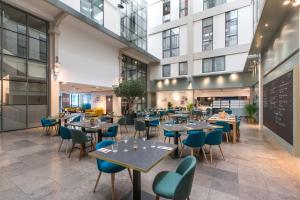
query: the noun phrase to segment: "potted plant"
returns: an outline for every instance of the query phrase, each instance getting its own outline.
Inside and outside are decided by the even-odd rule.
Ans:
[[[188,103],[186,107],[187,107],[187,111],[191,113],[192,112],[194,107],[193,104],[194,103]]]
[[[249,104],[245,106],[245,111],[246,109],[248,123],[253,124],[255,123],[255,117],[254,117],[258,109],[259,108],[255,105],[257,104]]]
[[[170,102],[168,102],[168,109],[171,109],[173,106],[174,105]]]
[[[127,125],[128,124],[133,124],[134,120],[135,114],[133,110],[133,106],[137,98],[141,98],[144,96],[145,92],[145,85],[142,81],[138,80],[128,80],[120,83],[118,86],[114,87],[114,91],[117,97],[121,97],[126,99],[126,104],[123,113],[126,118]]]

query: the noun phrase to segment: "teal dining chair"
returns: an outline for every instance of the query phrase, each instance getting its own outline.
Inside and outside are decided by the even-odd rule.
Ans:
[[[140,133],[141,131],[144,132],[146,131],[146,125],[144,121],[140,120],[135,120],[135,129],[134,138],[135,138],[138,131],[140,137]]]
[[[93,191],[95,192],[102,173],[112,174],[111,175],[112,194],[112,199],[114,200],[115,198],[115,189],[114,185],[115,179],[115,174],[122,171],[127,168],[121,166],[104,160],[96,159],[97,165],[99,172]],[[116,142],[111,140],[110,140],[106,140],[96,144],[96,150],[110,146],[114,144]],[[127,169],[130,177],[131,183],[132,181],[132,177],[130,169]]]
[[[228,143],[230,136],[230,134],[231,128],[229,123],[222,121],[218,121],[214,124],[220,126],[224,127],[222,128],[224,135],[225,133],[226,138],[226,142]]]
[[[149,127],[152,132],[153,127],[155,130],[156,135],[158,133],[159,136],[159,127],[160,123],[159,119],[156,119],[149,122]]]
[[[43,130],[41,134],[40,133],[40,137],[43,133],[50,134],[51,129],[55,129],[56,131],[58,123],[54,120],[50,120],[46,118],[41,118],[40,121],[43,128]]]
[[[169,171],[163,171],[156,175],[152,187],[153,191],[156,195],[156,200],[159,200],[161,196],[162,197],[167,199],[178,200],[182,200],[189,199],[189,198],[192,188],[194,176],[196,165],[196,158],[193,156],[189,156],[184,159],[181,162],[177,168],[175,172]]]
[[[62,126],[60,128],[60,136],[62,140],[61,141],[58,151],[59,152],[61,148],[64,141],[67,140],[66,149],[66,155],[68,151],[68,146],[69,142],[72,138],[71,131],[70,132],[69,128]]]
[[[183,147],[181,151],[180,157],[181,157],[185,146],[189,147],[191,150],[191,155],[193,155],[195,149],[199,149],[199,152],[198,152],[200,155],[200,150],[201,150],[206,161],[207,161],[206,155],[204,149],[206,135],[205,132],[201,131],[193,131],[188,135],[187,139],[183,140]]]
[[[119,118],[117,122],[119,124],[120,128],[120,134],[122,134],[122,129],[121,129],[123,125],[125,127],[127,134],[128,132],[128,130],[126,124],[127,126],[126,122],[126,118],[122,116],[122,117]]]
[[[87,135],[80,130],[72,129],[70,129],[72,138],[72,147],[69,154],[69,159],[71,156],[71,154],[75,148],[80,149],[80,151],[79,160],[80,160],[86,150],[86,148],[91,147],[92,151],[94,148],[94,146],[93,142],[92,137],[87,136]],[[79,146],[78,148],[76,145],[77,143]],[[89,144],[91,145],[88,145]]]
[[[107,138],[111,138],[115,140],[116,142],[116,139],[118,131],[118,125],[114,125],[114,126],[109,127],[106,132],[104,132],[102,133],[102,137]]]
[[[176,132],[165,130],[164,131],[164,135],[165,139],[164,137],[164,143],[165,143],[167,138],[168,138],[168,142],[170,143],[170,139],[173,138],[175,139],[176,134],[174,133]],[[182,144],[181,135],[179,132],[178,136],[178,140],[182,148]]]
[[[222,131],[222,129],[214,129],[216,130],[212,131],[207,135],[205,140],[205,144],[209,145],[210,149],[209,147],[210,153],[210,160],[212,164],[212,146],[218,146],[222,155],[223,159],[225,159],[223,153],[221,146],[223,134]]]

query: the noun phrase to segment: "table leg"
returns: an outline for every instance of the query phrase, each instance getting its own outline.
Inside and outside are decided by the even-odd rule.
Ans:
[[[101,142],[102,140],[102,129],[100,129],[97,131],[98,135],[98,142]]]
[[[150,130],[149,121],[147,121],[145,122],[146,126],[146,135],[148,141],[150,138]]]
[[[231,124],[233,125],[233,143],[236,143],[237,137],[236,123]]]
[[[133,170],[133,200],[141,200],[141,172],[137,171],[138,170]]]
[[[68,119],[64,119],[64,125],[66,126]]]
[[[178,141],[179,133],[177,130],[175,133],[174,142],[174,144],[177,145],[176,149],[174,151],[174,157],[177,158],[178,158],[179,154],[178,145]]]
[[[112,116],[110,119],[110,123],[115,123],[112,121],[114,121]]]

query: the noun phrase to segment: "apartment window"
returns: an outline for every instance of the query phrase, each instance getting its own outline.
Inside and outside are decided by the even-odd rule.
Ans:
[[[213,48],[213,17],[208,18],[204,19],[203,18],[202,25],[202,47],[203,51],[212,50]]]
[[[218,57],[203,59],[203,61],[202,68],[203,73],[213,72],[224,71],[225,69],[225,57],[223,56],[219,57]]]
[[[179,28],[175,28],[173,29],[167,30],[163,32],[162,37],[163,35],[163,58],[165,58],[177,56],[179,55]]]
[[[225,43],[226,47],[233,46],[238,44],[238,11],[236,10],[232,10],[234,11],[227,12],[225,16],[226,23],[225,38]]]
[[[170,11],[170,0],[163,0],[163,23],[169,22],[171,18]]]
[[[225,4],[226,2],[226,0],[204,0],[203,3],[203,8],[204,10],[209,9],[215,7],[219,5]]]
[[[180,63],[179,64],[179,75],[187,75],[188,73],[188,66],[187,62],[182,62]]]
[[[80,12],[87,17],[91,19],[101,25],[103,25],[104,17],[104,5],[103,0],[80,0]]]
[[[162,77],[170,77],[171,76],[171,72],[170,65],[163,65],[162,68]]]
[[[188,0],[178,0],[180,1],[179,12],[180,17],[183,17],[188,15]]]

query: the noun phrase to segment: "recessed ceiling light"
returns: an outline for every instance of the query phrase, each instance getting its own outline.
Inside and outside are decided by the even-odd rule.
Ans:
[[[291,0],[285,0],[283,3],[284,7],[285,6],[291,3]]]
[[[263,37],[263,35],[260,35],[261,40]]]
[[[267,27],[270,25],[267,23],[266,22],[264,26]]]

